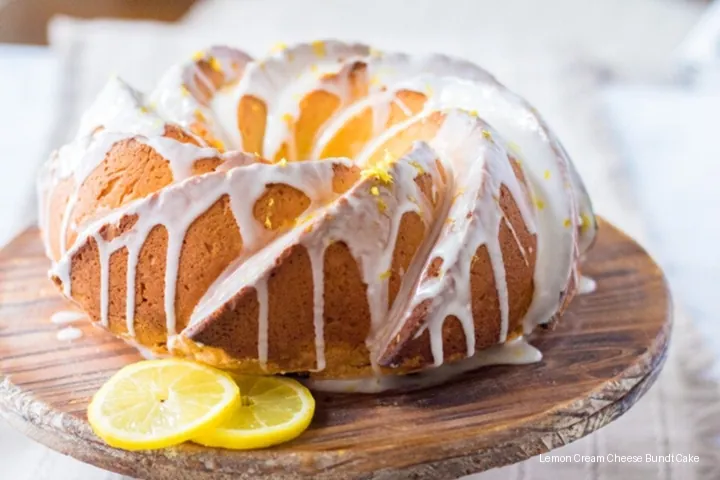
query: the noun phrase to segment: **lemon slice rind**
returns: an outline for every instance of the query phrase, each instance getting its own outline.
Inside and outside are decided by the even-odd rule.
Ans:
[[[270,382],[278,384],[275,388],[282,387],[289,388],[300,403],[300,408],[292,413],[292,418],[285,422],[275,425],[250,428],[227,428],[221,424],[213,429],[206,430],[201,434],[193,438],[193,442],[206,446],[242,450],[263,448],[287,442],[297,437],[306,430],[311,423],[315,408],[315,401],[308,389],[298,382],[292,379],[277,377],[254,377],[257,382]],[[236,380],[241,386],[241,395],[248,396],[248,392],[244,392],[242,386],[244,382],[253,381],[253,376],[235,376]],[[273,388],[265,390],[260,396],[266,396]],[[266,407],[272,409],[272,400],[268,400]],[[234,410],[245,408],[241,405],[235,405]],[[248,397],[253,398],[252,391]],[[226,420],[231,421],[232,417]]]
[[[112,377],[97,391],[88,407],[88,420],[94,432],[110,446],[127,450],[145,450],[165,448],[187,441],[208,430],[212,430],[231,416],[240,401],[238,386],[228,374],[198,363],[179,359],[164,359],[138,362],[124,367]],[[177,369],[179,378],[188,373],[198,374],[209,384],[220,387],[220,394],[215,394],[212,402],[196,402],[182,398],[184,393],[174,393],[175,407],[187,409],[191,407],[203,412],[190,421],[159,429],[151,434],[140,433],[127,429],[118,428],[112,421],[115,415],[125,414],[125,412],[112,413],[107,411],[108,403],[128,403],[128,399],[123,399],[122,382],[133,382],[136,377],[153,373],[149,369]],[[152,389],[152,385],[145,385],[141,382],[135,382],[134,388],[138,389],[143,388]],[[126,408],[130,410],[137,407],[132,404]],[[152,407],[153,414],[157,407]]]

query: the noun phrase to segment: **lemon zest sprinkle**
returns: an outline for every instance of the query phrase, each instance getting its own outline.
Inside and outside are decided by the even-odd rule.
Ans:
[[[583,212],[580,216],[580,223],[581,231],[584,232],[589,228],[591,224],[591,220],[587,214]]]
[[[572,223],[569,217],[564,220],[564,227],[568,228],[571,227]]]
[[[392,176],[383,165],[378,165],[377,165],[363,169],[361,173],[362,178],[374,178],[385,184],[393,184],[393,178]]]
[[[298,218],[295,220],[296,225],[301,225],[306,223],[310,221],[316,216],[316,212],[311,212]]]
[[[204,58],[206,54],[205,51],[199,50],[195,52],[194,52],[192,56],[192,60],[197,62],[198,61]]]
[[[391,273],[391,269],[389,269],[382,273],[381,273],[379,277],[381,280],[385,280],[391,277],[392,271]]]
[[[544,172],[544,179],[549,180],[551,176],[551,173],[549,169],[546,169]]]
[[[379,198],[377,201],[378,205],[378,210],[379,208],[380,213],[384,213],[387,209],[387,205],[384,200],[383,200]]]
[[[410,164],[412,166],[417,170],[418,174],[422,175],[423,174],[426,172],[420,163],[416,161],[411,161]]]
[[[483,129],[482,132],[482,134],[485,139],[492,140],[492,135],[490,131]]]
[[[320,41],[313,41],[311,45],[315,54],[320,57],[324,57],[326,54],[326,48],[324,42]]]
[[[283,157],[277,163],[280,167],[284,167],[287,166],[288,162],[288,160],[287,159]]]
[[[271,53],[278,53],[283,51],[287,49],[287,44],[283,42],[276,42],[271,48]]]
[[[360,176],[365,179],[370,178],[374,178],[387,185],[392,184],[394,180],[388,170],[394,159],[388,150],[385,150],[385,156],[383,160],[370,167],[363,169]]]
[[[222,66],[220,62],[217,58],[213,57],[210,57],[209,61],[209,65],[211,69],[217,72],[222,72]]]
[[[212,139],[208,140],[209,145],[217,149],[217,150],[224,151],[225,149],[224,143],[221,140],[212,138],[214,139]]]
[[[370,190],[370,193],[374,196],[378,196],[379,194],[379,190],[377,186],[372,186]]]

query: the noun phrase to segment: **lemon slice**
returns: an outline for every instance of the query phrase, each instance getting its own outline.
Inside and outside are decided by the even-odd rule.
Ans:
[[[139,362],[124,367],[106,382],[94,396],[88,408],[88,420],[96,434],[112,446],[129,450],[154,449],[167,447],[189,440],[205,430],[211,429],[227,419],[239,403],[239,389],[231,377],[223,372],[201,364],[179,359],[165,359]]]
[[[234,449],[251,449],[267,447],[292,440],[301,434],[309,425],[314,414],[315,402],[310,392],[302,385],[295,380],[277,377],[243,376],[234,376],[241,392],[241,403],[235,407],[232,416],[215,429],[206,431],[192,440],[206,446]]]

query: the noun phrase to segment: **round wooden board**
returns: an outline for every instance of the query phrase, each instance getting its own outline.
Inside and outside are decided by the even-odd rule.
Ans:
[[[658,375],[666,354],[671,324],[670,299],[662,273],[640,246],[606,222],[601,222],[599,238],[583,266],[584,273],[597,281],[597,291],[576,298],[556,329],[537,333],[530,341],[544,353],[544,360],[534,365],[491,367],[467,374],[446,385],[414,392],[376,395],[317,395],[317,411],[311,427],[298,440],[272,449],[244,452],[209,449],[189,444],[161,451],[127,452],[108,447],[93,434],[84,415],[90,397],[111,374],[127,363],[141,359],[133,349],[99,329],[83,324],[83,338],[70,342],[57,340],[58,326],[48,321],[53,312],[69,308],[46,277],[47,264],[36,229],[26,230],[0,253],[0,412],[12,425],[49,447],[102,468],[140,478],[167,479],[270,478],[401,478],[448,479],[517,462],[572,442],[616,419],[641,397]]]

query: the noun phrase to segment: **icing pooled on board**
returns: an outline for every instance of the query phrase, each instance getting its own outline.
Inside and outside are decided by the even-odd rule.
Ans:
[[[71,326],[69,326],[57,331],[56,338],[61,341],[65,341],[70,342],[79,339],[83,336],[83,332],[79,329]]]
[[[583,275],[580,278],[578,289],[578,293],[582,295],[592,293],[597,289],[597,284],[595,280],[587,276]]]
[[[51,323],[58,325],[63,325],[70,324],[86,319],[87,315],[81,312],[70,310],[65,310],[56,312],[52,315],[50,319]]]
[[[460,361],[428,369],[418,373],[407,375],[377,375],[369,377],[346,379],[316,379],[302,380],[307,386],[313,390],[340,393],[377,393],[396,390],[403,391],[426,388],[441,384],[460,376],[464,373],[488,366],[499,365],[520,365],[538,362],[542,360],[542,353],[522,338],[517,338],[506,343],[497,345],[478,352],[473,356]]]

